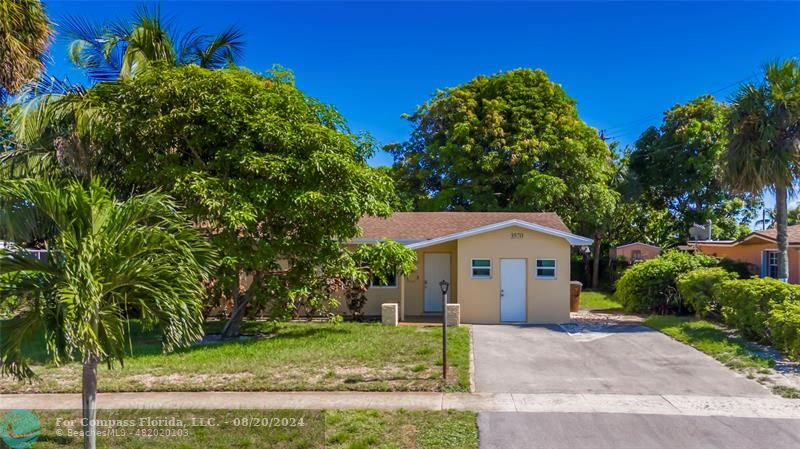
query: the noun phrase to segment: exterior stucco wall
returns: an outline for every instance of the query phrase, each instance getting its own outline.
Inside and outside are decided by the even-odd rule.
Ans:
[[[777,251],[777,245],[772,242],[764,242],[762,243],[754,243],[725,246],[721,245],[713,245],[698,243],[696,245],[698,251],[704,254],[720,258],[727,258],[752,264],[757,267],[757,273],[759,273],[762,261],[761,257],[764,250]],[[789,283],[800,284],[800,248],[790,247],[788,252],[789,260]]]
[[[453,241],[421,249],[416,251],[417,257],[416,269],[404,279],[405,301],[405,317],[423,315],[424,289],[424,265],[425,253],[450,253],[451,272],[449,302],[454,303],[458,302],[458,288],[456,278],[458,258],[457,253],[457,242]],[[371,287],[366,294],[368,300],[364,308],[364,314],[368,316],[376,316],[381,314],[381,304],[395,302],[400,304],[401,290],[400,285],[401,281],[398,277],[398,286],[393,288],[385,287]],[[341,313],[346,313],[347,309],[345,304]]]
[[[639,251],[641,256],[641,260],[648,260],[659,256],[661,249],[642,244],[631,244],[620,247],[614,249],[614,257],[624,257],[628,261],[633,261],[633,251]]]
[[[458,301],[461,305],[462,323],[496,323],[500,321],[500,259],[526,259],[526,311],[527,321],[531,323],[557,323],[569,320],[570,244],[564,239],[517,227],[512,227],[461,239],[457,245],[458,267]],[[536,258],[556,259],[557,276],[555,280],[543,280],[535,278]],[[471,279],[471,262],[473,258],[491,258],[492,274],[490,279]],[[512,234],[521,234],[523,238],[512,238]]]

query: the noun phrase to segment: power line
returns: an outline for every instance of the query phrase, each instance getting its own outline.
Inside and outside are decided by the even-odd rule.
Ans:
[[[645,123],[662,116],[663,112],[650,115],[634,120],[610,127],[603,128],[601,131],[601,137],[605,140],[614,140],[620,137],[636,133],[638,131],[626,131],[625,130]],[[709,92],[704,95],[710,95],[714,96],[733,87],[738,86],[756,77],[756,74],[752,74],[746,77]],[[615,134],[609,137],[606,133]],[[620,131],[625,131],[625,132],[620,133]]]

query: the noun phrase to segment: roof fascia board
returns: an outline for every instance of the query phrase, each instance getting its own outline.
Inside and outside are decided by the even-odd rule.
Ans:
[[[515,226],[549,235],[563,238],[569,242],[572,246],[587,246],[593,243],[592,239],[561,231],[551,228],[515,219],[505,221],[470,229],[460,232],[416,243],[405,245],[410,249],[417,249],[464,238],[510,227]]]

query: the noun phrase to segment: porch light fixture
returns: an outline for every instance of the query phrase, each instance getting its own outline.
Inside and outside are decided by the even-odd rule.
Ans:
[[[443,295],[446,295],[448,291],[449,287],[449,282],[442,280],[439,284]]]

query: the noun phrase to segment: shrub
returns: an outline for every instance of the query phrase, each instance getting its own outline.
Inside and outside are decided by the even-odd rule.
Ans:
[[[768,321],[770,317],[770,310],[779,306],[787,301],[800,301],[800,286],[786,283],[770,278],[753,278],[746,280],[730,280],[717,284],[714,288],[714,296],[720,302],[722,316],[725,323],[737,329],[744,337],[767,343],[771,342],[771,334]]]
[[[739,278],[744,279],[749,279],[758,273],[757,266],[747,262],[738,261],[728,258],[724,258],[719,261],[719,266],[727,271],[737,273]]]
[[[686,305],[700,316],[720,316],[719,303],[715,298],[713,294],[714,286],[724,281],[738,279],[739,275],[735,272],[731,272],[721,267],[702,267],[680,275],[677,277],[677,288]]]
[[[772,335],[773,344],[782,350],[788,356],[794,360],[800,359],[800,302],[796,301],[786,301],[780,304],[773,304],[769,316],[768,322]]]
[[[618,282],[614,297],[616,301],[620,302],[627,311],[647,313],[652,312],[663,314],[673,312],[684,312],[685,310],[676,286],[677,277],[682,274],[698,268],[715,266],[719,262],[715,258],[703,255],[694,255],[683,252],[672,251],[667,252],[656,258],[634,265],[625,272]]]

